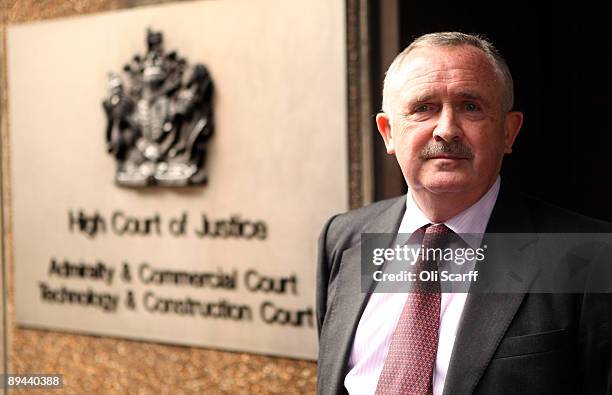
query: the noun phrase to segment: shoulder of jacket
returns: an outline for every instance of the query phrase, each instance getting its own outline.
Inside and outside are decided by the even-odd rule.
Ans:
[[[343,246],[343,248],[347,248],[359,242],[361,234],[370,221],[383,213],[402,199],[405,203],[406,195],[372,203],[362,207],[338,214],[329,219],[326,233],[327,243],[328,247],[337,246]]]
[[[538,232],[547,232],[556,233],[560,232],[577,233],[612,233],[612,223],[586,216],[552,204],[529,195],[523,195],[532,215],[538,225]]]

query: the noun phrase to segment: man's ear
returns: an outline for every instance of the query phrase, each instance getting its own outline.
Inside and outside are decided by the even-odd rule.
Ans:
[[[513,144],[520,130],[523,123],[523,113],[516,111],[512,111],[507,113],[505,118],[504,125],[504,153],[511,153]]]
[[[393,137],[391,132],[391,128],[390,121],[388,115],[383,112],[376,114],[376,122],[378,130],[382,137],[386,146],[386,150],[388,154],[393,154],[395,153]]]

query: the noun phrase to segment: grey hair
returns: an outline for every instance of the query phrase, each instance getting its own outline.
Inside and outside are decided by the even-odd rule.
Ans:
[[[506,62],[499,52],[492,43],[482,36],[462,33],[458,32],[441,32],[439,33],[432,33],[423,35],[417,38],[396,57],[388,69],[385,76],[383,90],[383,102],[382,107],[384,112],[390,115],[390,102],[389,94],[391,82],[400,68],[407,55],[414,49],[422,47],[456,47],[465,45],[474,47],[483,51],[490,61],[495,70],[500,75],[504,87],[503,98],[503,110],[510,111],[514,105],[514,89],[512,77]]]

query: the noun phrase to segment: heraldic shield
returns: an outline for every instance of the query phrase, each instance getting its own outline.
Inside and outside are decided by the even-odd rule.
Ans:
[[[140,187],[152,185],[173,186],[202,185],[207,182],[207,174],[204,167],[206,158],[206,145],[213,132],[213,82],[207,69],[202,63],[190,67],[185,59],[178,56],[175,51],[164,53],[162,32],[147,31],[147,51],[144,56],[136,55],[122,69],[128,79],[126,84],[119,74],[111,73],[109,77],[109,95],[102,103],[107,117],[106,142],[107,150],[117,159],[116,184],[127,187]]]

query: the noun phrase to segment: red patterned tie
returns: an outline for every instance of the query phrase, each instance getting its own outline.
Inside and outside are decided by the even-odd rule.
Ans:
[[[388,353],[377,385],[376,394],[395,395],[399,394],[422,395],[432,394],[433,386],[433,372],[436,358],[439,332],[441,295],[439,282],[414,282],[412,291],[408,295],[405,304],[390,342]],[[425,233],[422,244],[423,248],[440,248],[445,242],[446,238],[451,231],[444,224],[436,225],[429,224],[425,229]],[[424,270],[437,270],[437,263],[433,260],[418,260],[414,267],[417,274]]]

